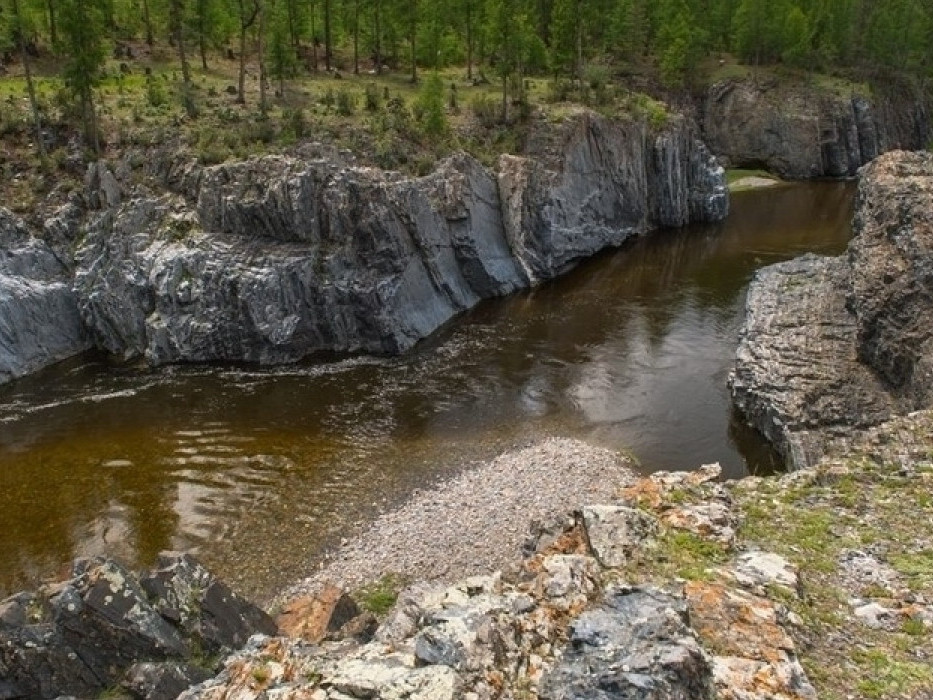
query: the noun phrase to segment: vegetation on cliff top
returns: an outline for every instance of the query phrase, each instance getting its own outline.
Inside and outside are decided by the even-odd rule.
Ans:
[[[81,175],[84,156],[134,146],[187,146],[207,164],[283,147],[306,138],[324,139],[365,154],[379,165],[421,173],[439,156],[459,147],[487,157],[520,146],[523,122],[537,106],[558,120],[575,101],[663,126],[668,114],[664,103],[648,97],[729,77],[815,68],[839,74],[822,80],[845,92],[860,90],[858,79],[883,67],[925,75],[933,64],[933,48],[924,40],[933,24],[933,11],[918,0],[779,0],[320,0],[0,0],[0,115],[5,181],[13,183],[11,200],[27,210],[31,198],[68,173]],[[417,86],[425,70],[433,77]]]

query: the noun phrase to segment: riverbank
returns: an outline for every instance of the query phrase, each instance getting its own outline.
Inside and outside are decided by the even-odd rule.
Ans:
[[[933,517],[933,411],[897,418],[838,445],[818,466],[783,476],[720,482],[718,465],[636,479],[622,456],[572,440],[552,439],[502,455],[384,515],[357,540],[346,543],[337,560],[281,597],[280,636],[259,636],[225,659],[183,656],[186,683],[202,680],[206,668],[217,674],[182,694],[187,700],[232,697],[421,699],[500,698],[557,700],[587,693],[603,699],[606,685],[666,697],[802,700],[813,698],[922,699],[933,685],[933,543],[918,525]],[[192,585],[205,602],[183,609],[181,633],[194,639],[219,623],[209,610],[219,599],[197,581],[214,579],[186,560],[168,556],[159,571],[140,579],[148,592],[160,580],[178,591],[153,603],[155,615],[170,616]],[[137,591],[123,570],[104,564],[102,573],[46,589],[57,620],[76,611],[112,634],[113,611],[97,620],[95,590],[116,585]],[[152,679],[179,678],[174,662],[135,668],[121,688],[136,698],[151,689]],[[1,609],[0,637],[31,638],[9,613],[21,609],[29,618],[42,608],[21,597]],[[42,644],[27,655],[0,657],[12,669],[42,659]],[[141,627],[132,613],[125,619],[136,634],[164,633],[154,618]],[[357,602],[321,588],[327,578],[345,583]],[[539,514],[546,519],[521,532],[520,518]],[[169,658],[197,645],[181,637]],[[72,587],[87,598],[72,598]]]
[[[466,532],[478,511],[472,503],[461,509],[456,497],[464,482],[442,485],[432,494],[418,497],[398,512],[415,520],[401,533],[390,514],[344,550],[352,559],[333,564],[291,591],[306,594],[329,577],[357,582],[424,563],[424,577],[405,591],[377,629],[351,623],[315,647],[293,640],[256,639],[246,651],[229,658],[221,675],[188,693],[185,698],[256,697],[267,691],[286,698],[395,697],[390,690],[407,686],[416,698],[564,698],[573,692],[596,691],[609,677],[624,687],[640,678],[663,697],[671,697],[780,698],[923,698],[933,685],[933,576],[930,541],[916,527],[933,515],[933,411],[906,416],[864,433],[813,468],[784,476],[717,482],[715,466],[688,473],[659,473],[639,481],[622,472],[598,500],[568,490],[562,514],[549,528],[532,527],[522,558],[516,547],[497,573],[484,561],[472,570],[459,556],[469,539],[442,535],[427,545],[416,538],[432,522],[462,523]],[[476,471],[476,480],[496,474],[504,465],[574,463],[589,456],[601,463],[608,454],[569,440],[551,442],[504,455]],[[688,626],[641,628],[640,614],[689,620]],[[363,586],[357,598],[364,607],[373,604],[373,588]],[[390,582],[378,591],[381,606],[397,594]],[[414,505],[443,504],[441,510],[418,515]],[[500,531],[494,521],[480,541],[496,540]],[[527,637],[546,618],[548,626]],[[377,557],[367,573],[366,556]],[[448,575],[464,577],[451,585]]]
[[[621,485],[635,480],[635,462],[628,456],[571,439],[552,438],[504,454],[475,466],[427,491],[419,491],[398,508],[380,515],[366,530],[326,556],[321,569],[277,598],[279,603],[296,596],[317,593],[327,583],[352,591],[386,576],[401,581],[421,581],[450,584],[471,575],[487,575],[512,563],[529,536],[529,523],[552,526],[567,516],[568,501],[595,502],[610,499]]]

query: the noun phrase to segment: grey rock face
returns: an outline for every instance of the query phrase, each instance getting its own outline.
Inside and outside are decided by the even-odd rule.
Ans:
[[[852,271],[847,302],[855,317],[859,358],[879,374],[896,396],[902,397],[912,410],[933,406],[933,156],[928,153],[905,153],[895,157],[880,160],[865,169],[854,227],[856,232],[848,251],[848,263]]]
[[[895,404],[876,375],[858,359],[856,344],[856,322],[845,304],[850,272],[845,259],[807,256],[759,270],[749,289],[746,305],[746,318],[729,383],[734,404],[744,415],[796,468],[811,464],[820,456],[824,442],[831,436],[884,421],[894,413]]]
[[[585,612],[571,624],[570,642],[560,661],[542,682],[539,695],[544,700],[608,700],[612,698],[637,698],[641,700],[698,700],[715,697],[710,660],[685,624],[686,607],[684,601],[657,590],[620,588],[608,591],[602,604]]]
[[[926,147],[932,125],[921,95],[910,95],[908,90],[895,90],[875,104],[860,96],[845,97],[836,95],[824,88],[742,80],[730,80],[718,83],[709,90],[701,106],[704,139],[712,151],[733,167],[764,167],[785,177],[796,178],[854,176],[859,168],[881,153],[900,148],[910,149]]]
[[[87,349],[90,344],[78,314],[77,300],[71,288],[69,267],[47,243],[31,237],[24,224],[8,210],[0,208],[0,384]]]
[[[853,238],[846,257],[824,258],[809,256],[761,270],[750,288],[747,304],[748,315],[729,384],[737,407],[797,467],[815,463],[830,438],[846,438],[852,431],[881,423],[896,414],[929,407],[933,401],[933,212],[933,155],[898,152],[882,155],[862,172]]]
[[[656,517],[642,510],[626,506],[592,505],[583,508],[582,515],[588,541],[594,555],[603,566],[610,567],[624,566],[638,550],[649,546],[660,530]]]
[[[723,218],[728,205],[723,172],[684,122],[674,121],[667,131],[653,138],[643,127],[619,125],[585,112],[565,126],[562,147],[555,159],[503,157],[496,176],[466,154],[450,157],[426,178],[412,179],[370,168],[337,166],[331,161],[272,157],[203,169],[186,180],[197,192],[195,207],[180,196],[126,198],[94,219],[77,254],[76,290],[82,317],[97,345],[123,358],[143,357],[152,364],[181,361],[244,360],[261,363],[289,362],[320,351],[400,353],[482,299],[506,294],[560,274],[585,257],[655,227]],[[98,197],[109,202],[120,193]]]

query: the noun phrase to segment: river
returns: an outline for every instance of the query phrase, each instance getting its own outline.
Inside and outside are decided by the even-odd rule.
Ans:
[[[104,358],[84,356],[0,388],[0,594],[58,575],[74,556],[112,554],[133,565],[146,565],[163,549],[192,550],[236,588],[261,600],[307,572],[324,550],[409,493],[477,460],[548,434],[575,437],[635,454],[644,470],[687,469],[718,460],[729,478],[780,467],[767,445],[732,414],[725,385],[741,326],[746,286],[757,268],[810,251],[837,255],[850,237],[854,184],[826,182],[738,193],[726,223],[656,233],[586,262],[565,277],[540,288],[482,304],[403,357],[323,361],[270,369],[241,366],[166,367],[155,370],[110,365]]]

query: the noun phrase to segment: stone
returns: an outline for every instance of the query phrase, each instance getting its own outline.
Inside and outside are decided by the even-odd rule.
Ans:
[[[716,650],[713,671],[718,697],[739,700],[785,700],[798,699],[815,700],[816,694],[797,658],[794,642],[783,627],[787,611],[770,600],[718,584],[692,581],[686,584],[684,592],[691,625],[705,646]]]
[[[654,516],[644,511],[625,506],[595,505],[582,508],[582,517],[588,540],[594,554],[603,566],[610,568],[623,566],[637,556],[638,551],[643,548],[650,547],[659,530],[658,521]]]
[[[213,675],[209,670],[182,662],[144,662],[135,664],[129,668],[121,685],[136,698],[143,700],[173,700],[190,687],[206,680]]]
[[[788,464],[796,469],[814,465],[823,454],[830,438],[886,420],[895,412],[897,403],[874,372],[860,361],[856,345],[857,326],[845,300],[850,274],[846,259],[809,255],[759,270],[750,286],[746,302],[746,320],[743,326],[734,369],[727,378],[733,402],[749,423],[760,431],[786,457]]]
[[[719,700],[817,700],[817,694],[798,660],[793,660],[771,663],[738,657],[715,657],[713,661],[713,673]]]
[[[125,681],[138,698],[174,697],[189,685],[205,680],[209,673],[188,663],[241,646],[255,631],[275,631],[274,622],[257,608],[238,597],[187,554],[162,553],[157,570],[138,577],[116,562],[102,558],[79,559],[74,563],[72,579],[45,586],[35,594],[18,594],[0,604],[0,672],[9,686],[9,697],[57,698],[60,694],[91,698]]]
[[[835,95],[823,88],[785,81],[765,81],[754,79],[727,79],[712,85],[699,105],[703,139],[712,151],[731,167],[763,168],[789,179],[854,176],[859,168],[883,152],[901,148],[911,150],[925,148],[931,120],[922,96],[909,86],[895,81],[886,86],[878,85],[873,97]]]
[[[853,612],[854,616],[864,624],[874,629],[882,629],[891,625],[896,619],[895,611],[888,608],[877,602],[871,602],[854,608]]]
[[[140,585],[156,601],[155,605],[160,615],[180,628],[186,636],[197,639],[203,653],[210,655],[242,647],[253,633],[272,634],[277,632],[276,624],[269,615],[231,590],[227,585],[212,575],[192,555],[176,552],[161,552],[156,567],[140,578]]]
[[[289,602],[276,620],[280,634],[290,637],[300,638],[313,643],[319,642],[330,633],[334,633],[360,615],[360,611],[356,603],[351,597],[335,586],[328,585],[315,596],[305,596]]]
[[[769,600],[746,592],[728,588],[720,584],[692,581],[685,585],[685,594],[692,627],[706,644],[725,656],[735,656],[767,661],[782,658],[795,650],[794,642],[781,626],[778,606]]]
[[[679,506],[669,506],[661,513],[660,520],[667,526],[675,529],[688,531],[706,539],[711,539],[730,546],[734,544],[737,519],[735,514],[728,504],[716,501],[711,502]]]
[[[0,384],[81,352],[90,347],[90,341],[78,312],[77,297],[71,288],[70,269],[48,243],[31,236],[24,222],[4,208],[0,208]]]
[[[691,698],[698,700],[714,697],[711,662],[685,624],[685,608],[683,600],[655,589],[615,588],[608,591],[600,604],[582,614],[571,625],[569,642],[555,666],[543,679],[539,689],[539,696],[544,700],[608,700],[612,698],[641,698],[653,700]]]
[[[740,555],[732,568],[731,573],[736,582],[743,586],[751,588],[758,594],[765,594],[768,586],[777,586],[798,596],[800,586],[797,567],[783,557],[772,552],[747,552]]]

